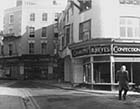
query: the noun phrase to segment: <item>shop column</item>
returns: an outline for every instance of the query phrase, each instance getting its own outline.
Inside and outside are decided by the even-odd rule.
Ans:
[[[19,79],[23,80],[24,78],[24,64],[20,64],[19,71],[20,69],[20,78]]]
[[[110,73],[111,85],[111,90],[114,90],[115,86],[114,88],[115,78],[115,66],[114,57],[112,56],[110,56]]]
[[[91,82],[92,86],[91,84],[92,87],[91,87],[93,90],[94,78],[94,63],[93,65],[94,58],[92,57],[90,57],[91,69]]]

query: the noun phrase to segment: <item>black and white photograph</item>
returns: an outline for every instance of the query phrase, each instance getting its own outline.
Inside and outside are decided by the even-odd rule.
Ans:
[[[0,109],[140,109],[140,0],[0,0]]]

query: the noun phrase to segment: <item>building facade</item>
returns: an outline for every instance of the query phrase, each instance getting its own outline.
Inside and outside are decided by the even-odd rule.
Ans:
[[[90,85],[92,85],[94,89],[114,90],[118,84],[116,80],[116,71],[119,70],[121,65],[126,65],[127,69],[129,72],[129,81],[131,85],[135,84],[139,85],[140,83],[139,79],[140,75],[139,73],[140,69],[140,21],[140,0],[106,0],[108,1],[100,0],[87,0],[83,1],[79,0],[69,0],[66,9],[61,15],[59,22],[59,26],[60,32],[59,34],[61,55],[64,60],[64,80],[68,82],[79,84],[80,83],[84,83]]]
[[[4,36],[2,48],[1,57],[0,55],[1,69],[2,69],[5,76],[9,78],[16,79],[54,79],[56,76],[55,72],[56,70],[57,65],[56,54],[57,56],[56,49],[57,31],[56,27],[56,23],[55,18],[56,20],[58,13],[61,11],[62,7],[53,3],[48,5],[48,7],[38,5],[32,2],[29,2],[29,0],[17,0],[17,2],[16,7],[12,8],[6,9],[4,15],[4,30],[3,32]]]

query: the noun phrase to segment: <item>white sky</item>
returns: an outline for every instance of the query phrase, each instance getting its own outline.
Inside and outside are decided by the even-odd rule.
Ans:
[[[16,6],[16,0],[0,0],[0,30],[3,30],[3,21],[4,9],[10,8]],[[31,0],[38,3],[39,4],[47,5],[48,3],[54,1],[52,0]],[[56,0],[56,2],[60,2],[61,1],[61,4],[62,2],[65,8],[67,1],[68,0]]]

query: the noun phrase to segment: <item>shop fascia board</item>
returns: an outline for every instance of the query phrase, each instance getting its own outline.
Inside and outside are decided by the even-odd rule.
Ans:
[[[99,39],[94,39],[86,41],[76,42],[78,43],[73,43],[69,45],[70,50],[71,49],[75,48],[73,49],[80,47],[81,47],[84,46],[82,47],[89,45],[97,45],[101,44],[104,45],[109,44],[107,45],[112,44],[113,40],[113,39],[108,38],[110,39],[101,39],[97,38]]]

